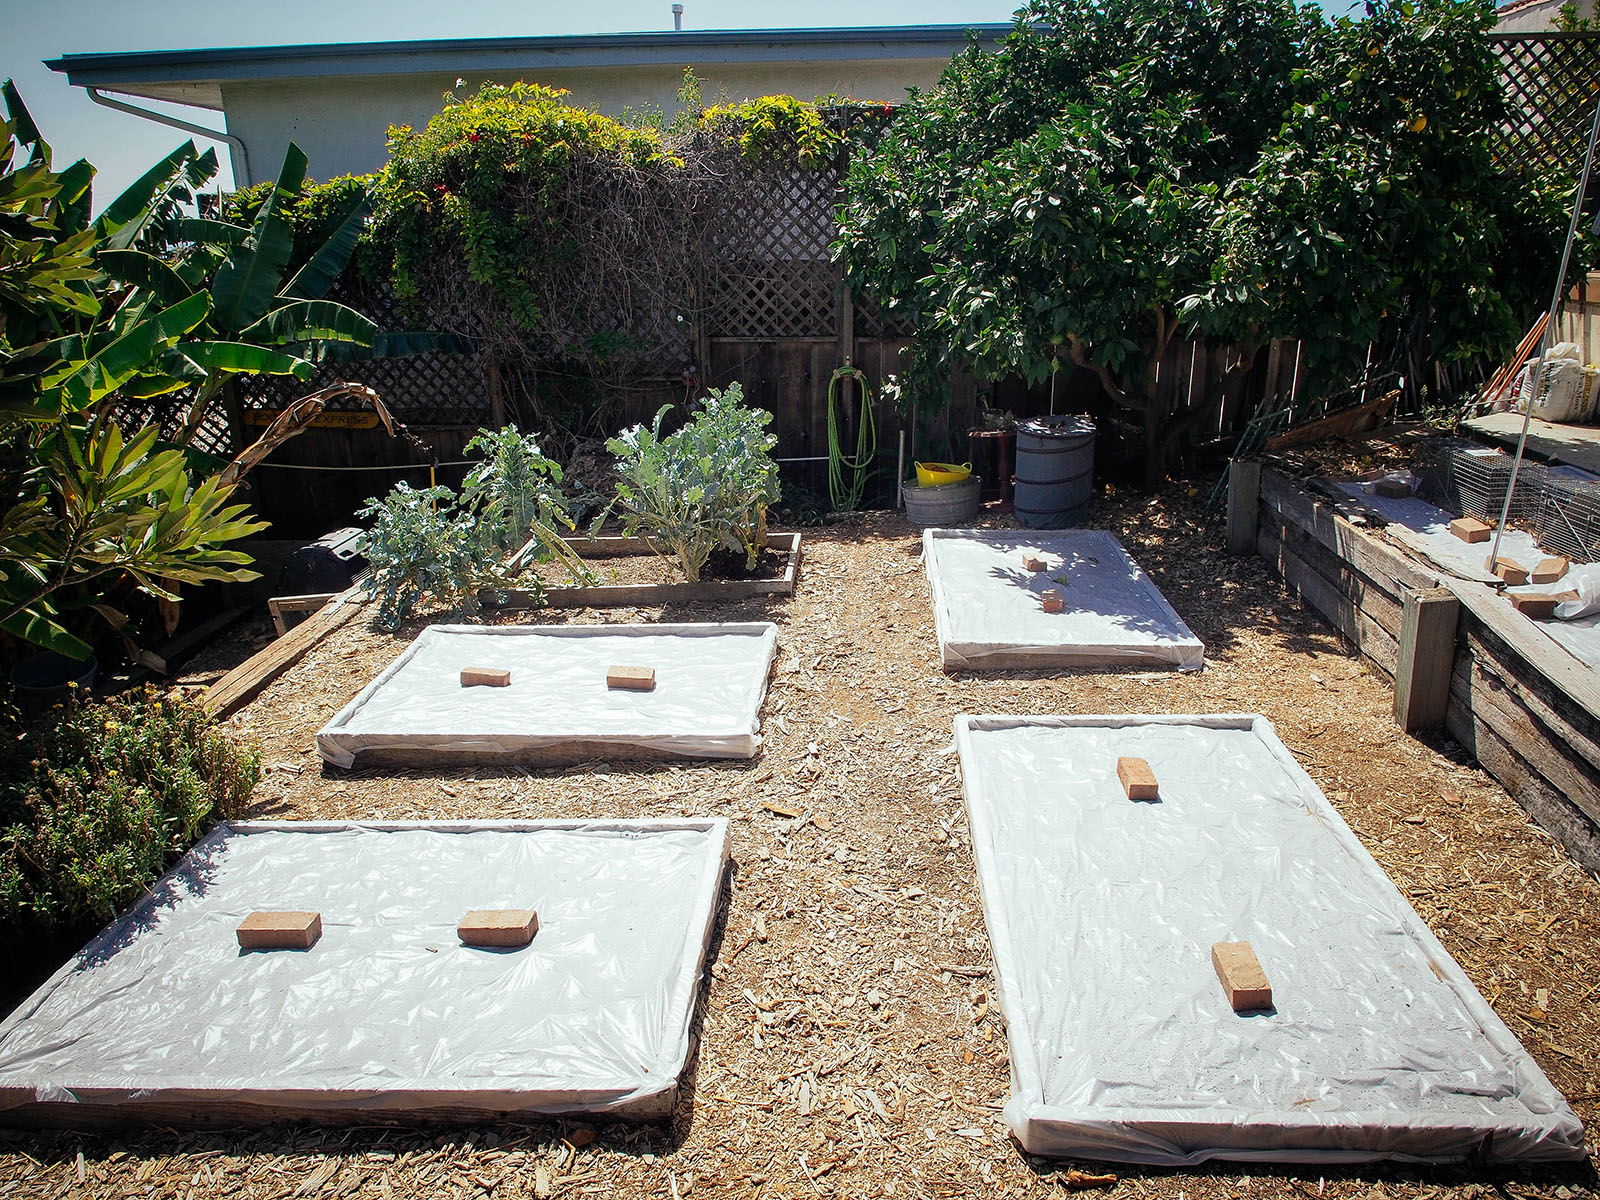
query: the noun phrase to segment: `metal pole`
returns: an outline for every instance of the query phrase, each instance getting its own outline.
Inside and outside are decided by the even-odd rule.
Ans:
[[[1513,465],[1487,565],[1491,572],[1498,563],[1498,550],[1505,528],[1531,422],[1532,409],[1546,370],[1548,353],[1556,326],[1557,313],[1563,294],[1577,227],[1580,219],[1600,132],[1600,103],[1597,103],[1583,167],[1578,182],[1569,227],[1549,309],[1545,330],[1541,337],[1539,364],[1531,381],[1531,387],[1525,399],[1524,419],[1516,448]]]

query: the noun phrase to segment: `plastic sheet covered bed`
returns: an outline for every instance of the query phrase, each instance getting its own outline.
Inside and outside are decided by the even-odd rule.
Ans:
[[[349,768],[360,758],[398,762],[479,755],[508,755],[536,761],[561,761],[615,752],[665,756],[749,758],[759,749],[759,714],[776,645],[776,627],[769,623],[574,626],[431,626],[318,733],[318,749],[327,761]],[[611,666],[653,667],[657,683],[650,692],[607,688],[606,677]],[[462,687],[459,674],[465,666],[509,669],[509,687]]]
[[[931,529],[924,531],[924,558],[932,589],[943,666],[947,669],[998,669],[1061,666],[1154,665],[1195,671],[1203,666],[1204,647],[1110,531],[1097,530],[1011,532]],[[1040,599],[1046,589],[1060,589],[1065,603],[1063,612],[1045,612]],[[1049,569],[1036,573],[1022,567],[1023,554],[1040,554]]]
[[[1004,1118],[1029,1153],[1158,1164],[1191,1164],[1211,1158],[1303,1161],[1582,1159],[1584,1132],[1567,1105],[1260,716],[960,717],[955,730],[979,879],[1011,1047],[1012,1087]],[[1270,981],[1275,1008],[1250,1014],[1231,1010],[1209,956],[1213,943],[1248,940]],[[1117,777],[1117,759],[1147,759],[1160,786],[1159,802],[1129,801]]]
[[[612,1111],[641,1116],[665,1115],[675,1101],[726,856],[725,820],[357,825],[262,823],[218,827],[130,912],[107,928],[0,1026],[0,1123],[259,1121],[286,1117],[456,1116],[502,1112]],[[240,951],[234,930],[257,908],[320,911],[324,933],[310,950]],[[511,951],[461,945],[454,927],[465,911],[488,907],[533,907],[540,925],[532,944]]]

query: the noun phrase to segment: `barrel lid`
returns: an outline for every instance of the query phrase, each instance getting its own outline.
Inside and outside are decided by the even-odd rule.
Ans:
[[[1087,416],[1064,414],[1037,417],[1021,422],[1017,426],[1018,432],[1038,437],[1051,438],[1074,438],[1093,435],[1096,427]]]

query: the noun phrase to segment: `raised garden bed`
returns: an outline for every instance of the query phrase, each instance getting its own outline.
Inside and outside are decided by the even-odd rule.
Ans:
[[[770,534],[767,553],[781,556],[781,570],[772,577],[705,579],[698,582],[626,582],[588,586],[558,586],[547,589],[543,608],[640,606],[704,600],[737,600],[770,595],[793,595],[801,555],[801,535],[796,532]],[[585,560],[643,558],[666,562],[664,549],[647,538],[611,536],[571,541],[572,548]],[[496,607],[511,609],[539,607],[525,589],[510,589]],[[513,556],[507,566],[517,567],[527,548]]]
[[[690,820],[238,823],[219,826],[125,915],[111,924],[0,1026],[0,1117],[6,1125],[259,1124],[289,1119],[364,1124],[578,1111],[656,1119],[672,1113],[691,1052],[690,1032],[727,859],[727,821]],[[323,917],[322,934],[311,948],[242,953],[235,930],[251,910],[288,907],[291,902]],[[456,924],[470,909],[533,906],[540,916],[532,943],[515,949],[463,945]]]

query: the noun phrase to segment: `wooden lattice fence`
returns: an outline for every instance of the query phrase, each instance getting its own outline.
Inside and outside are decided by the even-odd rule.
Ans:
[[[1493,148],[1497,162],[1506,169],[1524,172],[1555,171],[1564,179],[1575,176],[1584,154],[1600,89],[1600,33],[1544,33],[1491,34],[1490,43],[1500,61],[1510,116],[1494,133]]]

